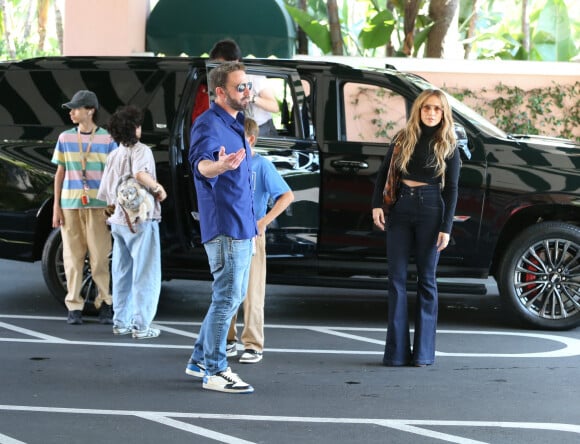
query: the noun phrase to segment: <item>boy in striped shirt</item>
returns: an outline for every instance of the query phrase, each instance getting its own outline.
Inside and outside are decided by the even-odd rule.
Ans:
[[[88,251],[93,281],[97,285],[98,293],[94,303],[99,312],[99,321],[104,324],[112,324],[112,299],[110,291],[109,254],[111,250],[111,237],[104,212],[107,203],[96,198],[107,156],[117,146],[107,131],[96,124],[96,115],[99,106],[96,94],[87,90],[82,90],[75,93],[71,101],[63,104],[63,108],[69,108],[71,121],[78,126],[60,134],[51,160],[57,167],[54,183],[54,201],[52,227],[61,229],[63,245],[63,260],[67,282],[67,293],[65,301],[68,311],[67,324],[82,324],[82,311],[85,304],[81,294],[85,258]]]

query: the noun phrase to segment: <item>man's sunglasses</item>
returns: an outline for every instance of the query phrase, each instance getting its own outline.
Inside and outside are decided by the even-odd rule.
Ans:
[[[237,85],[236,89],[238,93],[243,93],[246,89],[247,88],[250,92],[252,89],[252,82],[248,82],[246,83],[241,83]]]

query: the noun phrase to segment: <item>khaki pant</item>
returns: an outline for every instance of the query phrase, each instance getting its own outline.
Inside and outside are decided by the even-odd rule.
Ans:
[[[63,210],[64,224],[61,228],[61,232],[63,244],[63,260],[67,284],[67,292],[65,303],[69,311],[83,309],[84,301],[80,295],[83,279],[83,272],[86,255],[88,251],[92,277],[98,289],[98,294],[95,300],[95,308],[99,308],[103,301],[108,304],[112,304],[112,298],[110,292],[109,254],[112,246],[111,235],[106,223],[106,217],[102,208],[88,208],[75,210]]]
[[[244,327],[241,336],[241,341],[245,349],[251,349],[262,353],[264,346],[264,311],[266,280],[266,235],[255,237],[255,254],[252,258],[249,275],[248,289],[243,303],[244,321]],[[228,341],[237,340],[237,332],[236,325],[237,315],[233,316],[228,334]]]

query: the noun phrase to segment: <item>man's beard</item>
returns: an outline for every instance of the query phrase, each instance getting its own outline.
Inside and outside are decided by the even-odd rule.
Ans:
[[[233,109],[237,111],[245,111],[249,103],[249,98],[244,97],[240,100],[237,100],[230,96],[228,92],[226,90],[226,104]]]

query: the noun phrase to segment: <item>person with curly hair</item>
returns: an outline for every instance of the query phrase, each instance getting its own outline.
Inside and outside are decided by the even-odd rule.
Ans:
[[[386,230],[388,270],[388,328],[383,363],[388,366],[413,365],[419,367],[433,364],[435,357],[435,342],[438,306],[436,270],[440,252],[448,246],[458,194],[458,183],[460,168],[460,156],[457,149],[451,109],[445,94],[439,90],[430,89],[422,92],[413,103],[408,124],[395,137],[380,168],[372,199],[372,215],[374,224],[382,230]],[[411,352],[406,284],[408,263],[412,255],[415,259],[417,270],[417,284],[413,347]],[[395,196],[395,203],[385,208],[385,197]],[[398,181],[388,180],[388,176],[400,177]]]
[[[109,131],[119,147],[107,160],[98,196],[110,205],[115,205],[114,211],[108,220],[113,238],[112,274],[113,286],[113,334],[118,335],[132,334],[134,339],[146,339],[158,337],[161,330],[150,327],[157,309],[161,285],[161,262],[159,228],[161,217],[160,203],[168,197],[162,185],[157,182],[155,162],[151,149],[140,141],[143,115],[139,108],[129,105],[118,110],[112,115],[109,124]],[[121,179],[130,173],[145,190],[145,199],[149,200],[146,212],[132,223],[118,201],[117,187]]]

